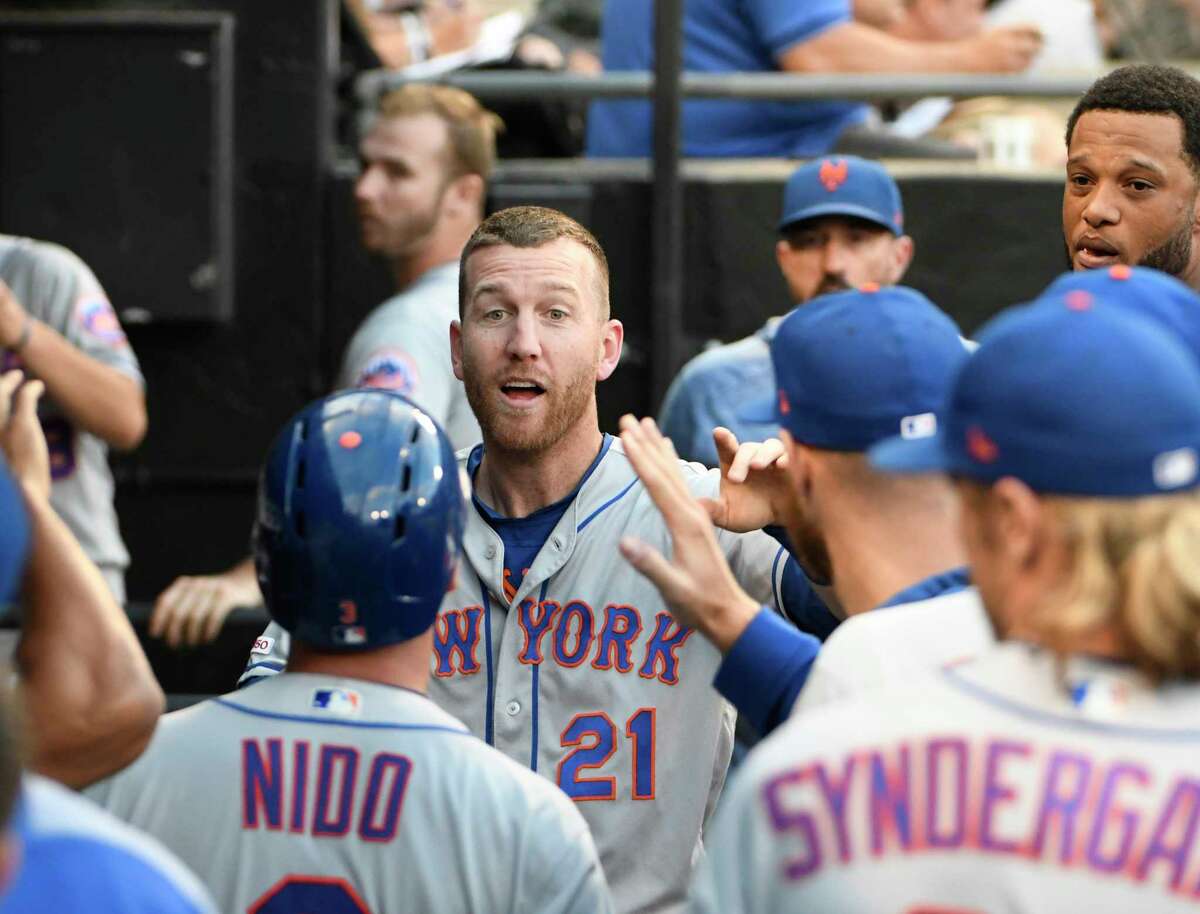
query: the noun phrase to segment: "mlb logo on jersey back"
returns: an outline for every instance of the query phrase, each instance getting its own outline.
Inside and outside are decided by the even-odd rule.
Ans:
[[[316,709],[323,710],[334,715],[346,717],[358,716],[362,710],[362,701],[361,696],[357,691],[338,688],[323,688],[314,690],[311,706]]]

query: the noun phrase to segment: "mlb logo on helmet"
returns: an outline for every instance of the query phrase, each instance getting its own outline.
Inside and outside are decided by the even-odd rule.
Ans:
[[[338,688],[321,688],[314,691],[311,703],[312,708],[326,711],[332,714],[345,717],[358,716],[362,710],[362,699],[360,694],[354,690]]]
[[[937,417],[932,411],[901,418],[900,433],[903,438],[908,439],[928,438],[934,436],[937,432]]]

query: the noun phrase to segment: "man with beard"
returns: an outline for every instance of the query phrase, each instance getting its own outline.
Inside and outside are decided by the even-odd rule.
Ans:
[[[739,485],[726,485],[717,500],[686,501],[670,459],[670,445],[650,420],[622,419],[622,436],[630,459],[672,527],[675,569],[642,541],[621,543],[632,563],[658,585],[678,621],[696,629],[725,655],[714,684],[764,736],[785,720],[795,703],[821,678],[828,698],[848,679],[864,685],[898,666],[912,668],[971,653],[991,640],[975,591],[967,586],[963,553],[955,538],[956,501],[951,486],[938,479],[899,479],[870,469],[864,451],[893,432],[917,439],[934,434],[945,391],[968,357],[954,322],[915,290],[899,287],[838,292],[817,298],[783,318],[770,347],[778,388],[750,411],[772,424],[787,448],[786,460],[752,473]],[[742,531],[785,523],[793,552],[810,572],[830,582],[848,621],[832,633],[814,661],[810,640],[748,598],[712,601],[679,598],[681,588],[698,597],[685,583],[709,522],[705,511],[720,528]],[[937,637],[911,639],[893,623],[915,613],[938,617]],[[877,617],[888,626],[888,638],[863,641]]]
[[[480,441],[479,429],[459,381],[450,372],[448,328],[457,313],[458,255],[482,217],[487,178],[495,160],[495,136],[500,121],[468,94],[452,87],[410,84],[383,97],[376,120],[360,144],[362,170],[354,191],[364,248],[389,260],[398,293],[375,309],[358,328],[347,347],[335,387],[375,387],[395,390],[413,399],[442,425],[457,449]],[[172,647],[214,640],[232,608],[262,603],[250,558],[220,574],[179,577],[158,597],[149,627],[150,635],[163,637]],[[263,663],[276,662],[264,653]]]
[[[464,535],[463,564],[435,622],[429,697],[497,749],[555,782],[578,806],[591,827],[618,912],[676,911],[680,908],[705,821],[722,787],[732,744],[733,710],[710,686],[721,656],[712,646],[672,620],[655,589],[622,560],[613,544],[628,529],[665,549],[668,532],[615,438],[599,431],[595,389],[619,364],[624,327],[610,316],[608,269],[604,252],[587,229],[555,210],[520,206],[491,215],[464,246],[460,268],[460,319],[451,326],[452,360],[482,429],[483,444],[459,458],[475,487]],[[758,602],[782,609],[776,597],[789,561],[771,536],[720,533],[720,552]],[[717,496],[718,473],[680,463],[690,493]],[[744,449],[742,460],[768,463],[781,451],[777,443]],[[814,652],[816,639],[798,634]]]
[[[816,296],[873,282],[884,286],[899,282],[913,258],[914,241],[903,233],[903,210],[899,188],[880,164],[848,155],[815,160],[797,168],[785,186],[779,230],[781,235],[775,246],[776,259],[794,304],[801,305]],[[703,352],[685,365],[669,389],[660,412],[660,425],[682,457],[716,467],[720,461],[712,430],[718,427],[731,430],[739,441],[761,441],[776,434],[773,425],[744,421],[736,411],[746,398],[770,395],[775,386],[768,349],[780,318],[772,317],[755,335]]]
[[[1121,264],[1153,267],[1178,278],[1200,291],[1200,253],[1197,249],[1198,181],[1200,177],[1200,82],[1178,69],[1154,65],[1134,65],[1118,69],[1098,80],[1083,96],[1069,118],[1066,136],[1068,159],[1063,202],[1063,228],[1069,261],[1075,271]]]

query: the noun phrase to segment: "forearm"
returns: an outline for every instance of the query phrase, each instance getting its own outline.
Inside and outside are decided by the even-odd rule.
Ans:
[[[969,43],[960,41],[940,42],[918,42],[897,38],[877,29],[853,21],[832,27],[816,37],[793,46],[780,54],[779,63],[782,70],[797,72],[818,73],[972,72],[978,70],[978,63]]]
[[[31,736],[31,765],[36,771],[78,788],[120,769],[138,756],[151,736],[165,700],[124,611],[117,605],[99,573],[45,499],[25,488],[32,529],[31,557],[26,572],[24,598],[26,612],[17,654],[24,710]]]
[[[786,719],[809,674],[821,644],[814,636],[800,632],[766,608],[762,608],[725,655],[714,680],[714,686],[763,737]]]
[[[100,362],[81,351],[50,326],[35,320],[28,341],[19,352],[26,372],[44,382],[49,396],[74,424],[94,434],[118,449],[127,450],[137,446],[145,435],[147,420],[144,392],[137,381],[114,368]]]

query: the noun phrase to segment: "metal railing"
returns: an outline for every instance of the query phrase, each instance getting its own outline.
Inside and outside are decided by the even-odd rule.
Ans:
[[[1066,73],[1058,75],[898,74],[682,73],[682,0],[657,0],[655,6],[656,72],[611,72],[593,76],[517,71],[453,72],[434,77],[407,78],[402,71],[373,70],[358,75],[355,90],[363,107],[370,107],[381,93],[411,82],[435,82],[458,87],[485,101],[497,99],[542,99],[651,98],[655,109],[652,180],[652,284],[651,351],[659,356],[650,363],[654,402],[660,401],[683,358],[683,192],[680,174],[681,144],[681,105],[684,98],[826,101],[910,100],[936,96],[963,98],[990,95],[1029,98],[1075,97],[1083,93],[1101,73]]]

